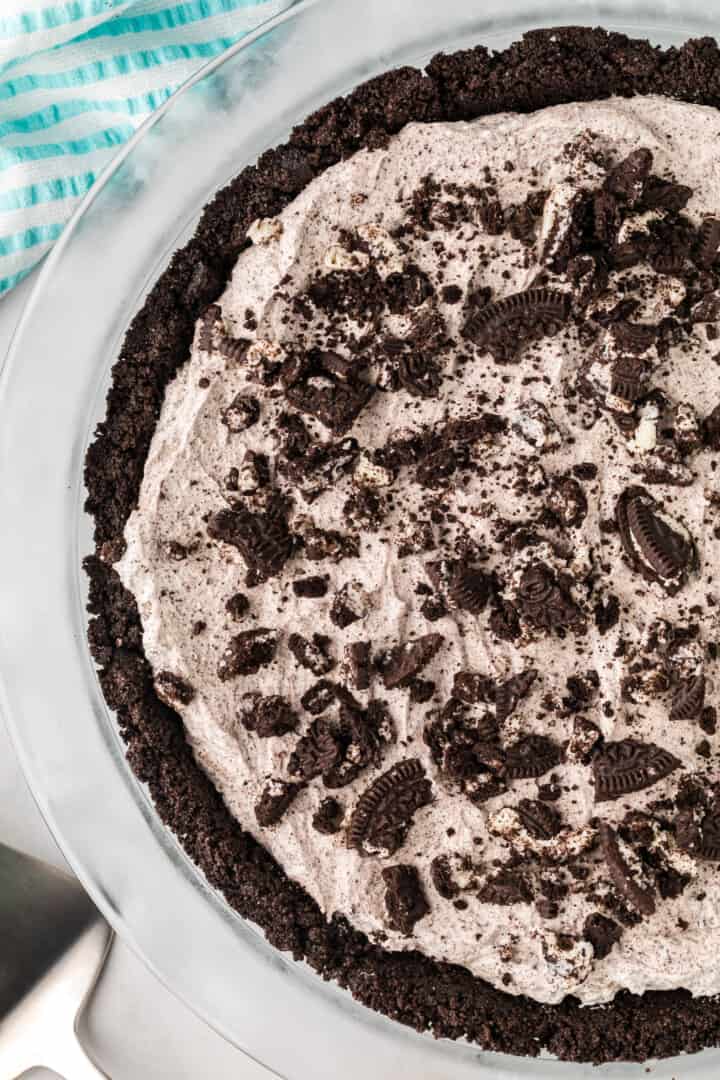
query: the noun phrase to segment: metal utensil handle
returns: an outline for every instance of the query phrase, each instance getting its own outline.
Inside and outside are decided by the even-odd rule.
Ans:
[[[14,1080],[31,1068],[42,1067],[50,1069],[66,1080],[108,1080],[107,1074],[101,1071],[86,1054],[72,1028],[67,1025],[63,1016],[57,1024],[48,1024],[46,1018],[40,1032],[35,1033],[35,1045],[30,1044],[25,1031],[7,1032],[0,1046],[0,1076],[5,1080]]]
[[[42,1066],[51,1069],[67,1080],[108,1080],[107,1076],[87,1056],[78,1039],[78,1024],[94,987],[97,975],[107,955],[112,937],[109,926],[99,917],[50,970],[37,986],[0,1025],[0,1077],[4,1080],[13,1080],[30,1069]]]
[[[57,1041],[47,1046],[47,1052],[43,1054],[46,1066],[58,1074],[66,1080],[109,1080],[108,1076],[95,1065],[83,1049],[75,1033],[67,1030],[54,1033]]]

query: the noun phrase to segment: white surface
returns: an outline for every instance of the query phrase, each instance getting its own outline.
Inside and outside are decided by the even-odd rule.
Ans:
[[[94,1057],[113,1080],[266,1080],[271,1074],[259,1067],[217,1035],[168,992],[129,950],[116,941],[106,971],[87,1013],[87,1027],[84,1038]],[[14,755],[5,727],[0,719],[0,837],[4,842],[61,866],[63,860],[32,799]],[[24,303],[34,283],[34,275],[0,302],[0,353],[3,357]],[[37,1079],[52,1074],[36,1072]]]

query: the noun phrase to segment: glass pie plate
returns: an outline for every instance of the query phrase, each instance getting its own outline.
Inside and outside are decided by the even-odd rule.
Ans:
[[[226,1038],[279,1074],[294,1080],[390,1080],[404,1073],[420,1080],[472,1077],[644,1077],[645,1066],[611,1065],[600,1068],[502,1056],[416,1034],[356,1004],[351,997],[271,948],[258,931],[235,914],[210,887],[157,817],[146,792],[126,765],[121,739],[100,691],[86,642],[85,583],[80,561],[91,548],[91,523],[83,511],[82,465],[87,444],[103,411],[111,366],[131,318],[174,250],[191,236],[201,209],[212,193],[317,107],[375,74],[399,64],[423,65],[433,53],[483,43],[500,49],[532,27],[580,23],[617,29],[667,45],[714,32],[714,3],[694,0],[575,2],[521,0],[302,0],[205,68],[139,130],[81,204],[41,272],[20,323],[3,375],[0,405],[0,656],[2,702],[15,744],[38,804],[72,867],[117,931],[171,989]],[[709,1078],[720,1073],[720,1051],[654,1064],[654,1077]]]

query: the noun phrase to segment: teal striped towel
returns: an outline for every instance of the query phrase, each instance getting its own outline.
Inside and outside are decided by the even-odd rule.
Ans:
[[[0,0],[0,296],[22,280],[51,248],[76,205],[117,150],[156,107],[166,100],[198,67],[219,54],[272,15],[289,6],[291,0],[79,0]]]

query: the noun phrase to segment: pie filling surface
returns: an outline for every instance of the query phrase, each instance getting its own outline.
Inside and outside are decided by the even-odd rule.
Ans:
[[[195,756],[234,816],[330,916],[337,912],[387,950],[409,950],[462,965],[498,988],[545,1002],[610,1000],[618,990],[686,988],[699,996],[720,991],[720,968],[708,962],[720,946],[720,799],[716,791],[717,567],[720,559],[719,388],[720,121],[715,109],[648,96],[550,107],[528,115],[502,114],[467,123],[408,124],[399,134],[324,171],[277,217],[256,220],[224,292],[197,323],[191,355],[168,387],[117,572],[137,601],[156,692],[180,714]]]

